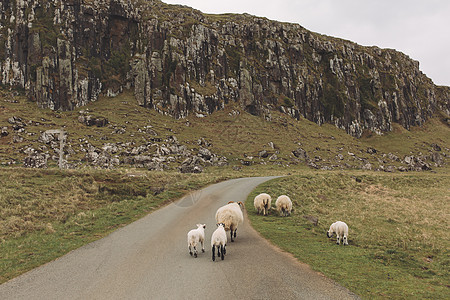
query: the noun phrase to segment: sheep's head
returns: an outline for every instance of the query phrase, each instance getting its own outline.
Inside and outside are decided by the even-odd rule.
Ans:
[[[244,202],[239,201],[238,204],[242,210],[243,209],[245,208],[245,207],[243,203]]]
[[[196,224],[197,228],[199,228],[203,227],[204,230],[206,228],[206,224]]]
[[[327,237],[330,238],[332,237],[335,232],[334,225],[335,224],[332,224],[327,232]]]
[[[222,226],[221,227],[225,228],[225,224],[223,223],[217,223],[216,226],[218,227]]]

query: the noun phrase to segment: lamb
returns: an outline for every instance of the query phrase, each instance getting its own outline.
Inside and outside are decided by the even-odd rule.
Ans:
[[[243,222],[243,214],[241,210],[244,206],[242,202],[237,202],[230,201],[227,205],[220,207],[217,211],[215,217],[217,223],[223,223],[226,231],[230,230],[231,242],[234,242],[233,236],[236,237],[236,232],[239,224]]]
[[[340,240],[342,237],[343,243],[343,245],[348,245],[348,239],[347,241],[348,233],[348,227],[346,223],[341,221],[338,221],[332,224],[327,232],[327,238],[331,238],[335,233],[337,237],[337,241],[336,244],[340,245]]]
[[[202,247],[202,252],[205,252],[204,245],[205,235],[205,231],[206,225],[204,224],[196,224],[197,228],[198,229],[193,229],[188,232],[187,237],[189,252],[192,257],[193,254],[196,259],[197,255],[197,246],[199,242],[201,243]]]
[[[224,260],[224,256],[226,253],[226,248],[227,238],[225,229],[225,225],[224,223],[221,223],[217,224],[218,228],[214,231],[211,238],[212,254],[212,260],[215,261],[215,247],[217,247],[217,256]]]
[[[289,197],[285,195],[282,195],[278,197],[275,203],[276,208],[277,210],[280,214],[280,216],[288,216],[291,214],[292,206],[292,202]]]
[[[257,211],[258,214],[263,213],[263,215],[268,215],[269,210],[271,207],[271,200],[272,202],[271,196],[266,193],[261,193],[254,198],[254,206]]]

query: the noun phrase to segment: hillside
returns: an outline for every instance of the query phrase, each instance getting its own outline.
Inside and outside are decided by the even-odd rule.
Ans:
[[[330,124],[318,125],[301,117],[298,121],[285,114],[275,111],[265,118],[246,113],[237,103],[231,103],[208,116],[200,114],[192,115],[182,119],[176,119],[142,107],[137,104],[131,91],[126,91],[114,98],[100,96],[99,100],[68,112],[55,111],[50,109],[36,108],[35,104],[16,92],[2,90],[0,98],[0,126],[2,133],[0,140],[0,165],[9,166],[49,167],[58,165],[60,145],[58,134],[49,134],[46,130],[63,129],[66,133],[64,149],[64,167],[73,168],[88,166],[104,168],[127,167],[155,170],[179,170],[183,172],[200,172],[207,166],[229,166],[237,170],[265,165],[290,169],[307,167],[321,169],[360,169],[388,171],[410,171],[439,170],[438,166],[445,166],[449,154],[450,130],[444,117],[437,116],[419,127],[413,127],[409,131],[394,123],[394,130],[381,136],[369,132],[360,138],[356,138]]]
[[[132,90],[134,101],[127,101],[178,118],[184,118],[197,114],[211,114],[228,106],[235,106],[251,114],[267,118],[279,111],[296,119],[306,119],[318,124],[332,124],[355,137],[361,137],[366,130],[377,133],[395,131],[399,124],[406,129],[422,125],[437,112],[448,118],[450,109],[450,88],[437,86],[420,71],[418,62],[395,50],[361,46],[352,42],[311,32],[297,24],[282,23],[247,15],[208,15],[188,7],[167,5],[158,0],[144,1],[104,0],[34,1],[2,1],[0,19],[0,50],[0,80],[4,86],[24,89],[28,99],[42,108],[49,108],[56,111],[70,111],[95,101],[102,95],[115,96],[127,89]]]

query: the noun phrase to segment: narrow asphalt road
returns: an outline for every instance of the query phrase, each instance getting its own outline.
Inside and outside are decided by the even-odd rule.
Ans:
[[[244,201],[249,193],[258,185],[272,177],[234,179],[216,184],[191,194],[127,226],[116,231],[107,237],[87,245],[43,266],[39,267],[0,286],[0,299],[200,299],[355,299],[357,296],[311,269],[267,242],[250,226],[247,220],[238,228],[236,242],[227,244],[227,253],[224,261],[211,259],[210,238],[215,228],[214,216],[216,209],[230,201]],[[196,227],[195,223],[206,223],[206,252],[194,258],[188,254],[186,232]]]

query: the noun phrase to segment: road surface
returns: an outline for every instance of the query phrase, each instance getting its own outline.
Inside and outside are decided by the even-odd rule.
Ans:
[[[212,261],[211,256],[210,237],[215,228],[215,210],[229,201],[244,201],[251,190],[271,177],[235,179],[216,184],[191,194],[176,202],[164,207],[102,239],[80,248],[56,260],[22,275],[0,286],[0,299],[178,299],[355,299],[357,296],[320,274],[311,270],[307,265],[299,263],[295,258],[273,246],[259,235],[249,224],[246,218],[237,231],[237,237],[234,243],[228,242],[225,260]],[[189,255],[187,247],[187,231],[196,228],[196,223],[206,223],[206,252],[194,258]]]

